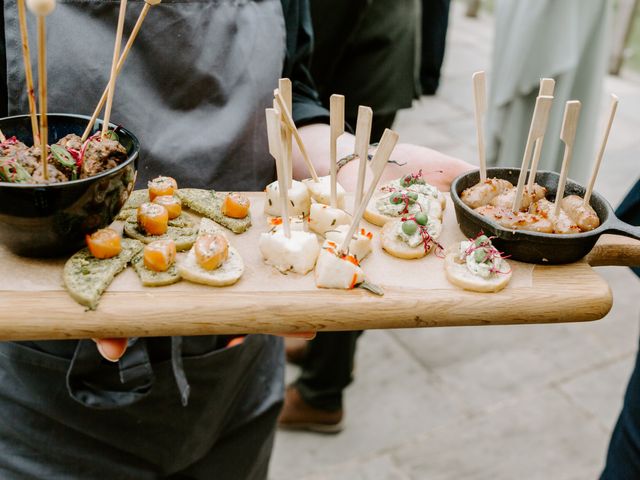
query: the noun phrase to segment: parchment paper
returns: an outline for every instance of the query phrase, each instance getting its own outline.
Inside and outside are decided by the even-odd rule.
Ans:
[[[251,193],[250,197],[253,226],[245,234],[235,235],[227,230],[229,242],[239,250],[245,263],[245,272],[240,281],[235,285],[221,289],[194,284],[184,281],[165,287],[157,287],[152,290],[194,291],[199,290],[213,295],[228,292],[310,291],[316,290],[313,272],[303,276],[292,273],[284,275],[264,263],[257,245],[260,234],[271,229],[263,212],[264,197],[263,193]],[[381,249],[378,228],[363,221],[361,226],[374,233],[373,251],[361,264],[369,281],[383,287],[407,287],[425,289],[458,289],[446,280],[442,259],[431,253],[424,258],[416,260],[405,260],[392,257]],[[0,291],[63,291],[62,272],[66,259],[32,259],[15,256],[0,244]],[[444,215],[443,231],[438,243],[446,248],[465,238],[458,227],[450,197],[446,193],[447,205]],[[151,289],[142,286],[133,268],[129,267],[116,278],[108,291],[140,292]],[[507,288],[532,287],[533,265],[509,261],[513,271],[513,276]],[[347,195],[346,203],[350,209],[353,200]]]

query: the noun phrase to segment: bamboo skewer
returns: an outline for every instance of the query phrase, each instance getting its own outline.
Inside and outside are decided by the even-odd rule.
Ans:
[[[361,203],[364,187],[364,182],[366,174],[366,167],[368,163],[368,151],[370,140],[372,125],[372,117],[373,113],[371,107],[359,106],[356,125],[354,154],[359,157],[359,164],[357,181],[354,204],[354,212]]]
[[[127,0],[120,0],[120,5],[118,19],[115,42],[111,67],[110,77],[108,87],[108,92],[102,131],[102,137],[104,138],[108,132],[110,120],[117,77],[117,64],[120,57],[121,45],[122,38],[127,5]]]
[[[377,150],[371,162],[371,168],[373,177],[365,194],[353,215],[351,226],[340,247],[340,252],[346,252],[353,236],[358,228],[367,206],[376,189],[385,167],[398,140],[399,136],[396,132],[386,129],[384,132]]]
[[[31,57],[27,29],[27,25],[25,7],[25,0],[17,0],[17,5],[21,38],[23,59],[24,65],[30,118],[31,120],[33,143],[35,145],[39,143],[39,128],[37,116],[35,94],[31,61]]]
[[[521,169],[519,176],[513,207],[513,212],[518,212],[521,206],[522,198],[530,159],[535,141],[544,133],[544,127],[547,122],[553,98],[549,96],[538,96],[536,102],[523,157]]]
[[[47,99],[47,83],[46,60],[46,23],[45,16],[38,16],[38,48],[39,52],[38,57],[39,93],[40,115],[39,135],[41,151],[41,160],[43,171],[43,179],[47,182],[49,178],[48,171],[48,153],[47,149],[48,141]]]
[[[607,143],[613,121],[616,113],[619,101],[617,96],[615,94],[611,94],[611,100],[609,114],[602,140],[595,161],[593,171],[586,190],[583,202],[585,206],[589,204],[593,189],[599,170]]]
[[[281,94],[277,89],[274,93],[276,100],[281,112],[283,121],[292,134],[297,143],[310,174],[314,182],[320,182],[316,171],[311,161],[305,146],[294,122],[289,109],[287,109]]]
[[[266,110],[267,129],[269,145],[269,152],[275,158],[278,182],[280,205],[283,229],[284,233],[287,238],[291,238],[288,210],[288,189],[286,183],[286,178],[287,174],[284,167],[282,155],[281,128],[279,113],[275,109],[271,108]]]
[[[477,137],[478,154],[479,158],[480,180],[482,182],[486,181],[486,158],[483,123],[483,117],[486,111],[486,77],[484,71],[474,72],[472,77],[475,108],[475,118]]]
[[[541,156],[544,138],[544,134],[546,133],[548,118],[548,116],[544,125],[544,130],[542,136],[536,140],[534,149],[533,158],[529,175],[529,179],[527,185],[527,189],[531,191],[535,182],[536,175],[539,162]],[[550,78],[542,78],[540,82],[539,92],[539,96],[553,96],[555,85],[555,80]]]
[[[283,132],[283,140],[284,142],[283,151],[285,158],[288,178],[287,181],[290,189],[292,185],[293,175],[292,150],[292,132],[285,126],[283,118],[281,118],[280,122]],[[280,78],[278,84],[278,89],[286,106],[289,111],[292,111],[292,84],[290,79],[286,78]],[[283,117],[284,113],[281,108],[280,116]]]
[[[0,142],[4,142],[6,141],[6,137],[2,131],[1,129],[0,132]]]
[[[120,74],[126,60],[134,42],[151,7],[161,3],[161,0],[145,0],[145,3],[142,9],[119,59],[116,68],[116,77]],[[82,142],[86,141],[107,99],[110,83],[108,83],[104,90],[102,95],[82,136]]]
[[[337,193],[337,143],[338,137],[344,133],[344,109],[345,99],[343,95],[334,94],[330,98],[330,170],[331,192],[331,207],[338,208]]]
[[[554,216],[558,216],[560,212],[561,201],[564,196],[565,187],[573,151],[581,105],[580,101],[569,101],[566,102],[560,136],[561,140],[565,143],[565,147],[561,172],[557,189],[554,210]]]
[[[41,152],[41,160],[43,171],[43,178],[45,182],[49,180],[48,169],[48,150],[47,152],[48,138],[47,105],[47,82],[46,59],[46,17],[54,10],[56,5],[55,0],[27,0],[27,6],[31,12],[37,16],[38,44],[38,61],[40,118],[39,129],[39,136]]]

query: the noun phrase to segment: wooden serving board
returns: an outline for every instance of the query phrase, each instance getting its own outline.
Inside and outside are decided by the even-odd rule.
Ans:
[[[363,268],[372,282],[382,285],[385,295],[379,297],[361,289],[347,291],[316,289],[312,273],[303,277],[295,274],[283,275],[262,262],[257,246],[258,236],[269,228],[262,212],[264,195],[251,193],[253,226],[245,235],[228,235],[232,245],[237,247],[246,262],[246,273],[237,285],[220,289],[181,282],[168,287],[142,288],[131,268],[120,275],[104,295],[96,311],[87,311],[68,296],[61,284],[63,260],[40,260],[17,257],[0,247],[0,340],[70,339],[95,337],[270,333],[473,325],[567,322],[595,320],[604,317],[612,306],[611,292],[607,284],[585,261],[563,266],[536,266],[512,262],[514,274],[509,287],[496,294],[483,294],[463,291],[449,284],[444,277],[442,260],[432,254],[422,260],[410,261],[395,259],[382,251],[375,237],[373,254],[363,261]],[[640,243],[616,238],[604,241],[595,249],[591,261],[601,265],[627,254],[640,260]],[[446,247],[464,238],[458,228],[450,203],[445,212],[444,228],[440,241]],[[379,229],[369,226],[375,235]]]

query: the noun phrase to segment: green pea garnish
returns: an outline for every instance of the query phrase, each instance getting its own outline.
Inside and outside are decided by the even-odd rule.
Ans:
[[[474,251],[474,258],[476,262],[480,263],[484,263],[487,259],[487,254],[485,250],[483,249],[478,249]]]
[[[407,196],[411,202],[415,203],[418,199],[418,193],[414,192],[409,192],[408,191]]]
[[[415,215],[415,221],[420,225],[424,226],[426,225],[428,221],[428,215],[422,212],[420,212]]]
[[[402,195],[398,193],[394,193],[390,198],[390,202],[393,204],[398,204],[402,203],[403,199],[402,200]]]
[[[406,235],[410,236],[414,234],[417,230],[418,226],[416,222],[412,220],[408,220],[402,223],[402,230]]]
[[[481,235],[475,240],[475,244],[476,246],[480,246],[489,242],[489,238],[485,235]]]

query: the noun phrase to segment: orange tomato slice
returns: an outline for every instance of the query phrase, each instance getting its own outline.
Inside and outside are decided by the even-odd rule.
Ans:
[[[162,235],[166,233],[168,228],[168,218],[169,220],[167,209],[161,205],[152,203],[144,203],[138,208],[137,217],[139,227],[145,232],[150,235]]]
[[[177,184],[176,180],[171,177],[160,176],[148,182],[148,191],[150,200],[152,201],[158,196],[169,195],[173,195],[177,189]]]
[[[121,243],[121,238],[118,233],[111,229],[106,228],[97,231],[90,235],[86,235],[86,240],[90,253],[95,257],[101,259],[111,258],[119,254],[122,250]]]
[[[143,253],[144,264],[148,269],[159,272],[167,271],[175,261],[176,257],[176,249],[175,242],[169,238],[165,240],[157,240],[145,246]]]
[[[199,237],[196,241],[194,248],[197,263],[205,270],[213,270],[219,267],[228,257],[228,242],[224,236],[219,234],[206,234]]]
[[[169,219],[174,219],[180,216],[182,211],[181,201],[176,197],[172,195],[161,195],[154,198],[153,203],[161,205],[167,209]]]
[[[245,196],[238,193],[230,193],[226,195],[222,205],[222,214],[232,218],[244,218],[249,214],[250,200]]]

